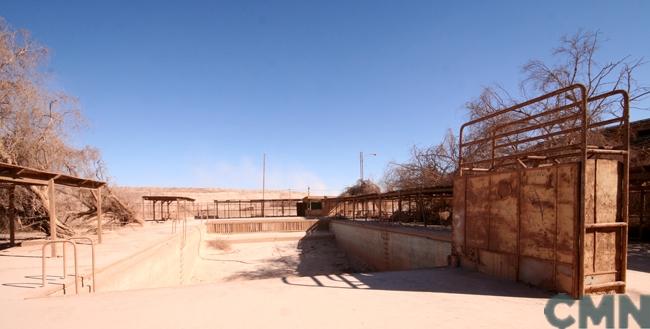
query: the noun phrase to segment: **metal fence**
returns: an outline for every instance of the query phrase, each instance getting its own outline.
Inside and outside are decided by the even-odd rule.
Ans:
[[[298,204],[303,200],[299,199],[258,199],[254,200],[216,200],[211,203],[195,203],[194,215],[197,219],[242,218],[265,217],[294,217],[298,216]]]
[[[323,216],[337,218],[356,220],[371,220],[385,222],[400,223],[426,227],[430,225],[449,225],[451,216],[452,188],[448,187],[435,187],[419,188],[381,193],[323,199]]]

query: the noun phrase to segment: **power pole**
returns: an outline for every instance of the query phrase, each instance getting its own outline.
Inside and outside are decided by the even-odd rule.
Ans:
[[[263,153],[263,164],[262,183],[262,217],[265,217],[264,211],[265,199],[265,169],[266,155],[267,154]]]
[[[360,167],[360,180],[363,181],[364,177],[364,155],[362,151],[361,151],[359,155]],[[375,153],[370,153],[369,156],[377,156],[377,154]]]
[[[364,177],[363,168],[363,152],[360,152],[359,158],[360,162],[360,179],[362,182]]]

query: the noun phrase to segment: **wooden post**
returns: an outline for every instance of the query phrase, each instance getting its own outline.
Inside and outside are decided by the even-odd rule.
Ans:
[[[50,223],[50,240],[57,240],[56,212],[55,197],[55,191],[54,180],[50,180],[48,183],[48,191]],[[56,245],[52,243],[51,252],[51,256],[56,258],[57,254]]]
[[[97,191],[97,232],[98,244],[102,244],[102,196],[101,187],[96,189]]]
[[[9,188],[9,209],[8,218],[9,222],[10,240],[10,246],[14,246],[15,244],[15,221],[16,217],[15,200],[15,186],[13,183]]]

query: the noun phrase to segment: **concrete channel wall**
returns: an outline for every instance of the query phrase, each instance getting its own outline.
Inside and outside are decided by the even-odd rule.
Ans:
[[[439,267],[448,266],[448,257],[451,252],[451,237],[449,232],[440,232],[394,227],[390,227],[366,223],[357,223],[345,220],[332,220],[329,226],[340,248],[344,250],[353,261],[358,261],[376,271],[399,270],[408,270]]]
[[[299,218],[291,219],[284,218],[282,219],[243,220],[217,220],[207,222],[207,232],[224,234],[239,233],[274,232],[294,232],[318,230],[327,230],[328,220],[310,219]]]
[[[163,287],[181,285],[190,281],[194,266],[199,256],[199,250],[201,239],[201,228],[195,226],[187,228],[186,238],[184,244],[182,237],[182,228],[174,235],[167,240],[142,251],[137,254],[101,269],[97,272],[96,277],[98,283],[96,287],[97,292]]]

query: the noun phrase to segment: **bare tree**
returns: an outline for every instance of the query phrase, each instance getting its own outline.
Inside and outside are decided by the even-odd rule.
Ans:
[[[614,60],[601,62],[597,57],[602,41],[601,32],[579,31],[576,34],[562,37],[559,45],[552,53],[555,64],[550,64],[538,59],[529,60],[522,68],[523,79],[520,83],[520,97],[515,97],[499,85],[485,87],[479,97],[466,104],[470,119],[481,117],[513,105],[527,99],[578,83],[583,84],[587,91],[587,98],[612,90],[622,89],[627,91],[630,96],[630,103],[632,108],[648,110],[639,106],[639,102],[650,95],[650,87],[642,85],[635,79],[634,72],[645,63],[644,58],[633,58],[629,56]],[[514,118],[530,116],[545,110],[561,106],[579,99],[580,95],[571,94],[549,99],[539,104],[518,111],[511,114]],[[590,121],[595,121],[611,114],[617,105],[616,100],[608,99],[599,102],[589,103],[588,114]],[[495,118],[494,121],[487,121],[481,126],[477,126],[470,134],[487,134],[500,118]]]
[[[353,185],[345,188],[344,192],[339,196],[343,197],[361,195],[367,194],[380,193],[380,187],[369,179],[365,180],[360,179]]]
[[[520,94],[517,98],[498,85],[485,87],[479,97],[466,104],[470,120],[504,109],[525,100],[579,83],[585,86],[587,99],[606,92],[621,89],[627,91],[630,96],[630,108],[648,110],[639,106],[641,101],[650,95],[650,87],[639,84],[634,77],[634,72],[645,63],[643,58],[633,58],[629,56],[610,61],[601,61],[597,59],[602,40],[601,33],[578,31],[576,34],[562,37],[559,46],[552,51],[554,65],[537,59],[528,61],[522,68],[523,78],[520,84]],[[530,124],[538,124],[540,128],[507,136],[503,142],[513,146],[499,149],[500,155],[505,155],[525,149],[533,149],[540,146],[555,147],[573,144],[580,136],[578,132],[571,134],[551,134],[576,127],[579,119],[564,120],[551,124],[546,124],[562,117],[570,117],[566,112],[559,112],[538,117],[536,115],[553,108],[574,104],[581,99],[582,95],[577,95],[573,90],[519,109],[472,126],[462,138],[471,139],[486,137],[493,133],[505,132],[498,127],[502,122],[530,118]],[[620,99],[612,97],[587,103],[587,124],[600,121],[620,115]],[[622,137],[620,127],[613,127],[608,134],[605,130],[590,130],[587,135],[588,143],[596,145],[617,145]],[[490,156],[485,153],[490,149],[489,145],[479,143],[464,149],[463,157],[469,159],[485,159]],[[535,135],[550,136],[530,143],[513,142]],[[513,124],[509,129],[514,130],[522,127]]]
[[[599,32],[579,31],[573,35],[562,37],[559,46],[552,51],[554,65],[534,58],[521,67],[523,76],[518,96],[513,95],[498,84],[483,88],[479,96],[466,104],[467,112],[470,120],[485,116],[537,96],[578,83],[585,85],[587,98],[609,91],[619,89],[625,90],[630,94],[631,108],[648,110],[637,105],[650,94],[650,87],[638,83],[634,76],[635,71],[645,63],[643,58],[634,58],[628,56],[612,61],[599,61],[597,57],[602,38]],[[456,137],[449,131],[442,143],[432,147],[424,148],[413,147],[409,161],[405,163],[391,163],[384,176],[384,183],[389,190],[450,184],[452,175],[456,170],[458,151]],[[535,117],[538,113],[572,103],[580,99],[581,95],[569,93],[550,98],[541,102],[495,117],[472,126],[462,134],[465,140],[479,140],[495,132],[503,122]],[[539,141],[520,144],[511,142],[541,133],[548,136],[550,132],[563,130],[577,122],[568,121],[539,127],[540,131],[530,131],[505,137],[504,144],[517,144],[509,148],[499,149],[500,155],[517,152],[519,148],[533,148],[539,146]],[[590,102],[588,110],[588,121],[597,121],[612,114],[620,105],[616,99],[610,98],[597,102]],[[463,149],[463,158],[469,160],[485,159],[490,157],[491,148],[487,141],[477,143]],[[546,145],[558,146],[572,143],[578,135],[558,135],[542,141]],[[594,133],[587,138],[602,138]],[[515,130],[522,127],[514,125],[509,128]],[[532,119],[532,123],[540,123],[540,119]],[[554,119],[546,116],[545,121]]]
[[[420,148],[413,146],[411,150],[411,157],[407,163],[390,163],[382,181],[388,190],[399,190],[412,188],[450,185],[452,177],[457,168],[457,161],[458,149],[457,138],[451,130],[449,130],[441,143],[430,147]]]
[[[47,48],[35,42],[27,31],[14,29],[8,25],[4,19],[0,18],[0,161],[45,170],[55,171],[93,179],[105,179],[105,169],[98,150],[88,147],[77,149],[68,144],[69,133],[74,132],[85,124],[75,98],[64,93],[52,91],[47,87],[48,78],[43,69],[46,63],[48,52]],[[20,193],[17,202],[22,204],[23,213],[31,212],[40,217],[49,217],[48,196],[42,187],[31,187],[26,191]],[[107,218],[116,213],[122,220],[131,221],[133,217],[129,210],[122,208],[113,194],[109,192],[105,195]],[[90,204],[91,195],[87,193],[75,194],[85,204]],[[58,224],[63,235],[68,235],[73,233],[61,220]],[[47,225],[42,226],[47,230]]]

